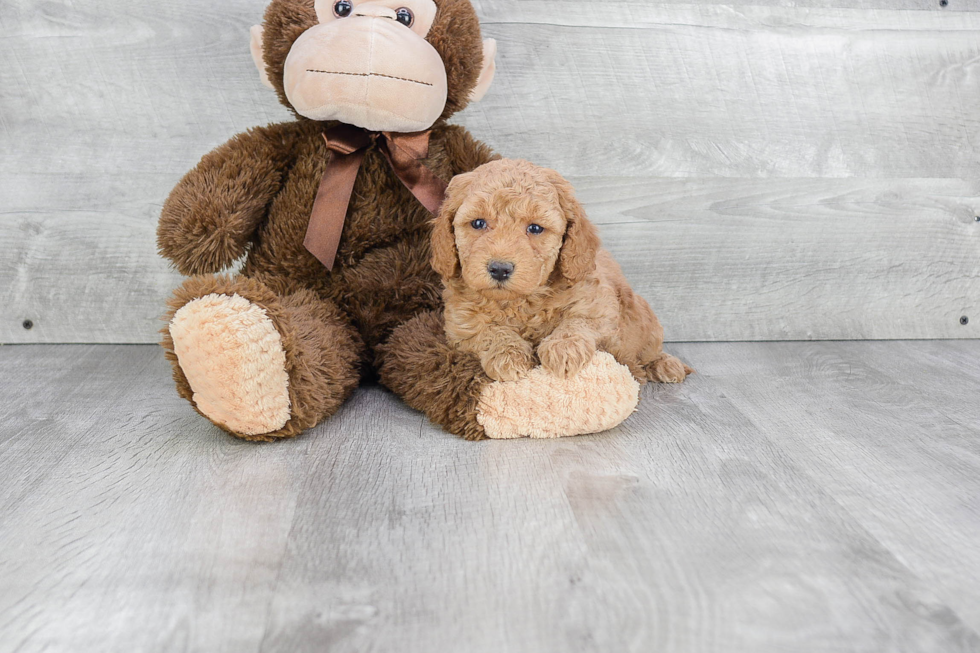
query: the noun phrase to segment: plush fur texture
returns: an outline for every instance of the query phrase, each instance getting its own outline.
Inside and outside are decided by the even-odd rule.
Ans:
[[[357,0],[348,16],[338,16],[333,10],[334,3],[322,0],[317,5],[318,24],[307,31],[294,43],[286,60],[283,80],[286,96],[297,113],[314,120],[336,120],[374,131],[415,132],[430,127],[444,110],[447,97],[447,77],[441,55],[425,38],[434,20],[437,8],[432,0]],[[397,20],[399,6],[412,14],[409,26]]]
[[[169,304],[170,310],[164,318],[169,325],[162,330],[162,344],[173,367],[173,373],[179,394],[192,403],[198,412],[211,419],[194,401],[194,389],[180,364],[173,338],[175,333],[172,326],[177,313],[184,307],[198,299],[214,295],[231,298],[239,297],[262,310],[280,334],[288,383],[290,418],[281,428],[264,433],[245,433],[246,429],[237,429],[219,419],[212,419],[217,425],[232,434],[248,440],[265,441],[298,435],[335,411],[356,387],[360,379],[365,350],[362,339],[343,313],[330,300],[322,300],[306,289],[282,296],[257,279],[208,275],[191,278],[176,290]],[[239,376],[249,378],[245,368],[251,364],[243,356]]]
[[[441,283],[429,263],[430,215],[406,189],[376,146],[370,147],[356,181],[334,269],[328,272],[302,245],[319,183],[331,156],[321,134],[336,123],[320,123],[301,118],[295,122],[251,129],[211,152],[176,185],[165,204],[158,227],[158,248],[188,279],[170,301],[162,343],[173,366],[179,393],[219,426],[244,439],[267,440],[295,436],[335,411],[365,375],[386,364],[384,344],[397,326],[426,311],[441,308]],[[175,350],[174,336],[188,339],[189,348],[201,347],[199,336],[169,325],[185,305],[211,295],[249,302],[238,310],[265,314],[281,336],[291,416],[282,427],[263,433],[247,424],[234,425],[213,410],[209,416],[194,401],[194,390]],[[483,46],[476,14],[467,0],[439,0],[437,18],[428,38],[446,61],[450,96],[442,119],[463,108],[478,78],[482,62]],[[462,388],[478,389],[482,383],[467,362],[449,365],[438,345],[422,345],[422,334],[405,330],[407,341],[390,346],[402,358],[391,362],[383,376],[391,387],[402,388],[393,370],[416,370],[431,364],[422,358],[437,355],[453,381],[442,380],[419,408],[438,415],[444,404],[466,402],[456,394]],[[316,20],[312,0],[274,0],[267,10],[263,34],[263,49],[270,81],[282,99],[282,65],[293,41]],[[440,122],[433,126],[426,165],[445,181],[495,158],[491,150],[462,129]],[[462,418],[450,420],[451,430],[474,438],[483,436],[473,408]],[[224,370],[225,377],[254,381],[258,362],[244,358]],[[245,262],[238,276],[214,276],[243,257]],[[430,341],[444,340],[441,325],[428,321]],[[198,360],[196,370],[207,366]]]
[[[433,231],[433,266],[443,276],[446,331],[450,343],[479,357],[484,371],[496,381],[513,381],[523,378],[540,362],[543,369],[558,378],[570,378],[582,371],[599,350],[609,352],[641,381],[682,382],[691,369],[662,351],[663,329],[647,302],[632,291],[621,271],[608,252],[602,249],[596,229],[588,220],[569,183],[555,172],[519,160],[498,160],[454,179]],[[509,272],[506,278],[494,278],[494,269],[504,265]]]
[[[478,357],[455,350],[445,339],[442,311],[428,311],[397,327],[390,341],[378,348],[378,366],[381,382],[398,394],[409,406],[425,412],[430,419],[450,432],[471,440],[480,440],[487,436],[479,419],[481,396],[492,381],[482,371]],[[506,413],[506,406],[494,404],[494,409]]]
[[[523,378],[515,382],[490,384],[481,395],[476,416],[487,437],[495,439],[509,439],[522,437],[541,438],[555,438],[601,432],[619,424],[633,412],[638,402],[639,385],[627,368],[621,365],[607,352],[596,352],[591,360],[571,379],[564,381],[549,373],[542,367],[535,367]]]
[[[436,0],[437,10],[435,21],[426,39],[440,55],[446,68],[448,87],[448,99],[438,122],[442,122],[465,108],[476,85],[483,65],[483,46],[479,21],[469,0]],[[293,44],[299,36],[318,23],[313,0],[274,0],[266,10],[263,32],[263,52],[267,75],[281,102],[295,113],[285,94],[283,77],[285,61]]]
[[[213,422],[223,425],[227,430],[253,436],[276,431],[284,427],[291,415],[285,359],[281,336],[264,310],[240,296],[211,294],[185,304],[173,317],[170,328],[180,366],[194,390],[193,401]]]
[[[382,382],[447,430],[472,440],[487,437],[481,418],[502,433],[528,430],[524,419],[506,420],[513,394],[494,390],[477,357],[447,344],[444,332],[440,276],[430,266],[431,216],[401,183],[375,144],[368,149],[355,183],[333,271],[328,271],[302,246],[317,190],[331,156],[322,134],[337,123],[311,121],[298,115],[298,121],[250,130],[209,153],[182,179],[165,203],[158,228],[158,250],[189,278],[171,298],[162,340],[179,391],[200,413],[234,435],[254,441],[296,436],[334,412],[363,377],[377,372]],[[424,163],[444,182],[497,158],[463,129],[443,122],[484,89],[476,87],[484,61],[478,21],[469,0],[436,0],[438,14],[426,40],[439,52],[447,69],[448,101],[431,132],[429,157]],[[291,110],[283,89],[283,64],[294,41],[317,20],[313,0],[272,0],[259,33],[268,82]],[[181,319],[200,311],[184,308],[207,297],[213,307],[219,333],[250,324],[252,318],[279,333],[281,356],[267,327],[252,334],[263,346],[237,335],[226,340],[234,354],[219,353],[206,342],[207,319]],[[547,380],[539,390],[570,403],[597,400],[593,391],[570,383],[562,395],[561,385]],[[251,419],[238,398],[255,396],[251,390],[264,384],[274,400]],[[265,364],[285,373],[289,415],[282,426],[282,375]],[[244,258],[241,273],[230,277],[217,274]],[[611,377],[595,387],[626,387]],[[520,392],[538,393],[538,385],[522,385]],[[230,405],[214,406],[220,397],[234,398]],[[212,400],[196,404],[195,393]]]

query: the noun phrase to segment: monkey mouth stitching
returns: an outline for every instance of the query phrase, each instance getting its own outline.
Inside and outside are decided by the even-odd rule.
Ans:
[[[307,69],[307,72],[314,73],[353,76],[360,76],[369,77],[373,76],[409,82],[421,85],[432,87],[433,84],[417,80],[389,75],[378,73],[359,73],[336,71],[329,71],[313,69]]]

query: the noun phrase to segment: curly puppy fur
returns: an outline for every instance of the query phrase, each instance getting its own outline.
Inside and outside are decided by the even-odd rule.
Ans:
[[[452,180],[443,209],[435,221],[432,235],[433,267],[443,277],[447,340],[462,351],[477,355],[488,377],[502,382],[520,379],[538,363],[560,379],[575,375],[590,361],[597,350],[607,351],[628,368],[638,381],[682,382],[693,371],[676,358],[662,352],[663,329],[647,302],[632,291],[615,260],[601,247],[597,230],[588,220],[569,183],[557,173],[520,160],[498,160]]]
[[[362,377],[376,371],[382,382],[401,394],[416,393],[410,401],[452,432],[472,438],[483,437],[473,409],[449,410],[447,405],[473,406],[487,378],[466,364],[451,364],[457,353],[440,344],[442,325],[432,320],[412,321],[414,316],[441,309],[441,283],[429,264],[430,215],[402,184],[376,145],[369,148],[356,180],[334,269],[329,272],[302,246],[320,181],[331,157],[322,135],[337,122],[315,122],[297,115],[297,121],[251,129],[207,154],[176,186],[164,205],[157,232],[159,250],[182,273],[193,276],[176,292],[169,305],[168,322],[183,305],[211,293],[243,297],[265,311],[281,335],[286,358],[292,416],[280,431],[259,435],[233,433],[246,439],[267,440],[296,435],[333,413]],[[483,54],[479,22],[469,0],[435,0],[439,11],[428,39],[446,64],[449,92],[446,109],[431,131],[428,167],[444,181],[495,158],[493,152],[460,127],[446,124],[444,119],[465,107],[479,76]],[[295,39],[317,22],[313,0],[273,0],[265,13],[263,49],[267,73],[282,102],[291,109],[283,89],[283,64]],[[193,403],[193,392],[176,356],[170,333],[164,328],[163,341],[180,394]],[[241,275],[229,277],[213,276],[244,257]],[[438,365],[441,376],[417,378],[414,371]],[[413,328],[399,330],[400,340],[384,346],[398,326],[410,322]]]

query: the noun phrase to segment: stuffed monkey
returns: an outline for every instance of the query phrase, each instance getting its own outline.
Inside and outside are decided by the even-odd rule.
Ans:
[[[489,148],[446,119],[486,93],[494,75],[495,42],[482,40],[477,16],[468,0],[272,0],[262,25],[252,28],[252,51],[263,81],[296,116],[296,121],[249,130],[211,152],[179,182],[164,205],[158,229],[158,248],[188,280],[172,295],[162,340],[179,392],[200,414],[238,438],[265,441],[297,435],[334,413],[363,377],[374,377],[447,430],[467,438],[571,435],[610,428],[630,414],[637,401],[635,383],[627,370],[600,357],[576,379],[557,380],[539,372],[517,382],[494,383],[484,374],[476,357],[450,349],[443,333],[440,280],[430,265],[430,222],[450,178],[496,158]],[[594,402],[597,410],[570,420],[560,407]],[[244,257],[240,274],[216,275]]]

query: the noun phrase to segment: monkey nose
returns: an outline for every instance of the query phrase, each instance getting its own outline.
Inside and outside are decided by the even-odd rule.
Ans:
[[[499,282],[505,281],[513,274],[515,266],[512,262],[498,261],[494,260],[489,263],[487,268],[490,276],[495,280]]]
[[[362,17],[383,18],[388,18],[395,20],[397,15],[395,10],[379,2],[368,2],[356,6],[354,12],[354,16]]]

